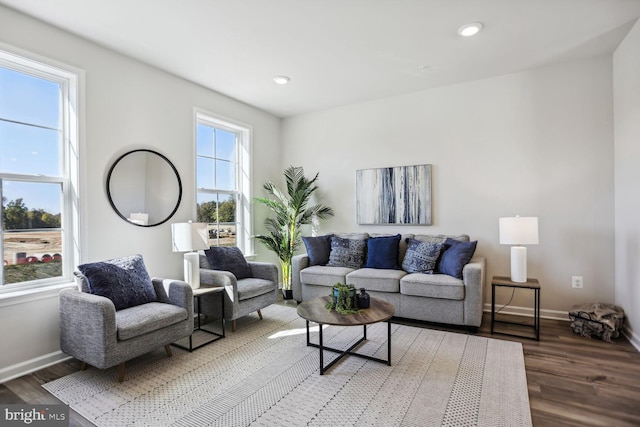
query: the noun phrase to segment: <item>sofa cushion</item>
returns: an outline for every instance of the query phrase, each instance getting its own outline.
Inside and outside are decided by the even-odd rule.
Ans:
[[[331,246],[331,242],[332,234],[322,236],[310,237],[303,236],[302,239],[305,245],[308,257],[309,257],[309,265],[325,265],[328,263]]]
[[[354,269],[343,267],[317,266],[311,266],[300,271],[301,282],[305,284],[325,286],[332,286],[337,283],[346,284],[345,277],[350,273],[354,271]]]
[[[222,271],[228,271],[235,275],[237,279],[242,279],[252,277],[252,272],[244,256],[239,248],[233,247],[212,246],[204,252],[210,264],[212,269]]]
[[[352,284],[357,288],[364,288],[373,291],[398,293],[400,290],[400,279],[407,274],[405,271],[397,269],[381,269],[361,268],[346,275],[346,283]]]
[[[401,237],[400,233],[395,235],[391,236],[372,237],[367,240],[367,260],[364,268],[383,269],[398,269],[399,244]]]
[[[157,297],[150,277],[145,267],[141,254],[125,257],[112,259],[101,262],[89,263],[79,265],[78,269],[83,277],[79,281],[85,281],[88,286],[90,293],[108,298],[113,302],[116,310],[120,310],[156,301]],[[76,273],[76,277],[81,276]]]
[[[176,323],[186,320],[188,316],[187,310],[179,306],[163,303],[154,302],[124,309],[116,312],[116,327],[118,340],[127,340],[142,335],[146,333],[153,332]]]
[[[462,274],[464,266],[471,260],[476,249],[477,241],[471,242],[464,242],[451,239],[446,239],[444,246],[444,251],[439,261],[438,268],[439,272],[455,277],[458,279],[464,279]]]
[[[333,236],[331,239],[331,248],[328,265],[334,267],[345,267],[353,269],[357,269],[363,266],[365,259],[366,240],[360,239],[350,239]]]
[[[408,248],[402,264],[402,268],[409,273],[422,273],[429,274],[433,272],[436,266],[437,261],[441,251],[442,243],[434,243],[426,241],[421,241],[409,238],[408,241]]]
[[[253,298],[260,295],[266,294],[270,292],[274,292],[275,286],[272,281],[258,278],[246,278],[237,281],[238,296],[238,300],[240,301]]]
[[[456,300],[463,300],[465,296],[465,287],[463,281],[448,275],[442,274],[434,274],[412,273],[404,276],[400,281],[400,293],[406,295]]]

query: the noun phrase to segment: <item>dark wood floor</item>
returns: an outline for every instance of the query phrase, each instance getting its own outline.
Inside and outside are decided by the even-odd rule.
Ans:
[[[640,426],[640,354],[623,336],[611,343],[581,337],[572,333],[568,322],[542,319],[541,342],[524,338],[518,338],[490,333],[490,318],[486,314],[478,335],[521,342],[523,346],[531,410],[534,426],[577,426]],[[70,373],[78,369],[80,364],[72,359],[0,385],[0,402],[4,404],[22,403],[43,404],[61,403],[42,388],[42,384]],[[464,329],[439,325],[398,320],[403,323],[462,333],[470,333]],[[89,422],[71,411],[70,426],[92,426]],[[506,326],[515,332],[518,326]],[[289,300],[283,304],[292,304]]]

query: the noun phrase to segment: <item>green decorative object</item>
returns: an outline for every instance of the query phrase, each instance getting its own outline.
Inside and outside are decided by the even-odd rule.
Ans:
[[[332,298],[332,302],[327,303],[325,307],[329,310],[334,310],[341,314],[356,314],[362,312],[358,308],[356,289],[354,285],[337,283],[333,287],[330,295]]]
[[[280,260],[283,278],[282,290],[291,290],[291,260],[301,241],[300,232],[300,225],[311,224],[314,219],[327,219],[334,215],[332,208],[319,204],[312,204],[312,195],[317,189],[316,182],[318,178],[318,173],[311,180],[305,176],[303,168],[291,166],[283,171],[286,183],[286,191],[279,190],[272,182],[265,183],[263,187],[272,198],[254,198],[255,201],[268,207],[274,216],[265,221],[266,234],[254,236],[255,238],[276,254]]]

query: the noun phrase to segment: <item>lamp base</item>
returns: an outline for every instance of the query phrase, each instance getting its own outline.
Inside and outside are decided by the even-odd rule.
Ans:
[[[518,283],[523,283],[527,282],[527,251],[526,247],[522,246],[515,246],[511,248],[511,281]]]
[[[196,289],[200,288],[199,261],[199,252],[188,252],[184,254],[184,281],[188,283],[192,288],[192,289]]]

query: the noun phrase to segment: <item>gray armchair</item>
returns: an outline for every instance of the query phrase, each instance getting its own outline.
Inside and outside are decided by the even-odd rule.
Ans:
[[[253,312],[257,312],[260,319],[262,319],[261,309],[266,307],[276,302],[278,294],[278,270],[276,265],[271,263],[247,261],[253,277],[239,279],[232,273],[228,271],[214,270],[205,255],[200,254],[200,283],[202,287],[213,286],[225,286],[225,320],[232,320],[232,331],[236,332],[236,320]],[[217,304],[209,302],[206,297],[202,297],[202,313],[214,319],[217,314]]]
[[[191,288],[186,282],[156,278],[150,279],[155,291],[155,301],[116,310],[116,306],[110,298],[90,293],[89,280],[82,274],[76,271],[76,281],[79,289],[66,289],[60,292],[60,339],[62,351],[83,362],[83,370],[87,364],[102,369],[119,365],[118,381],[122,382],[124,378],[126,361],[163,346],[170,358],[172,354],[169,344],[190,335],[193,330],[193,296]]]

